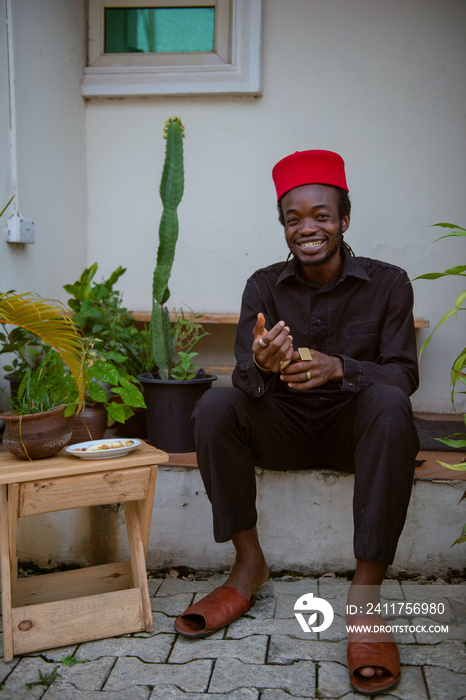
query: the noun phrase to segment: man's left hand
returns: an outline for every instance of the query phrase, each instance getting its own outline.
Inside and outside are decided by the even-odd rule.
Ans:
[[[305,390],[323,385],[329,381],[340,382],[343,376],[343,362],[339,357],[331,356],[321,353],[311,348],[310,351],[312,356],[311,360],[301,360],[298,352],[294,350],[291,364],[281,372],[280,379],[288,384],[289,388],[300,390]]]

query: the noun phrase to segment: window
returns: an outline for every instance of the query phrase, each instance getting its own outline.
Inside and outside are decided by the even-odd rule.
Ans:
[[[85,97],[194,94],[260,94],[260,66],[261,0],[89,0],[89,22],[88,65],[84,70],[81,92]]]

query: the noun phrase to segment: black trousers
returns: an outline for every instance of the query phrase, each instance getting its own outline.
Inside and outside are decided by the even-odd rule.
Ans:
[[[251,400],[241,390],[234,388],[211,389],[198,401],[193,416],[198,463],[207,494],[212,504],[215,541],[222,542],[230,540],[235,533],[254,527],[257,520],[255,466],[274,470],[331,467],[355,474],[353,508],[355,557],[376,562],[392,563],[398,540],[404,525],[412,487],[415,461],[419,443],[408,396],[400,388],[384,385],[372,385],[351,398],[343,394],[329,399],[294,394],[272,395]]]

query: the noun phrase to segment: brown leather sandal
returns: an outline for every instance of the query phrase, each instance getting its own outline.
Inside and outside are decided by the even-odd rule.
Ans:
[[[220,586],[198,602],[188,607],[184,613],[177,618],[174,623],[175,630],[184,637],[191,638],[200,638],[205,637],[226,626],[246,612],[250,610],[252,600],[248,601],[242,594],[232,587]]]
[[[347,654],[351,685],[358,692],[369,695],[374,695],[395,687],[401,678],[399,652],[391,631],[380,632],[376,630],[368,629],[364,631],[355,631],[349,632]],[[348,624],[370,628],[376,625],[385,625],[384,621],[377,616],[369,615],[362,615],[352,619]],[[376,674],[371,677],[362,676],[357,670],[365,667],[377,667],[386,670],[383,675]]]

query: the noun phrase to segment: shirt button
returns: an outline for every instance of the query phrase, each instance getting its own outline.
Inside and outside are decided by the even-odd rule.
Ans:
[[[320,318],[316,320],[316,325],[321,325],[322,321]]]
[[[348,386],[352,388],[356,385],[352,382],[349,382],[348,385]]]

